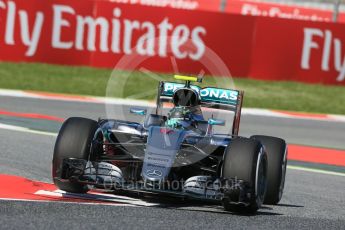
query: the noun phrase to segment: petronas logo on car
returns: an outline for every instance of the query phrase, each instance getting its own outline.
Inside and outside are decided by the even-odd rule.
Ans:
[[[216,102],[228,104],[236,104],[238,99],[239,92],[237,90],[225,89],[216,88],[212,87],[208,87],[202,88],[198,86],[194,85],[190,85],[190,88],[198,93],[200,98],[201,98],[201,101],[212,102]],[[184,84],[169,82],[165,82],[164,85],[164,89],[163,94],[166,96],[171,96],[179,89],[185,88]]]

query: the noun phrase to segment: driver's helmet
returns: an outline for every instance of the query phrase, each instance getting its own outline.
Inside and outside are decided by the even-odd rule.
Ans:
[[[189,125],[189,123],[192,119],[193,114],[192,113],[190,109],[186,106],[178,106],[180,107],[175,107],[169,111],[166,123],[167,126],[171,128],[176,128],[183,127],[187,125]]]
[[[194,115],[195,112],[199,113],[198,109],[195,108],[199,106],[199,96],[197,92],[190,88],[183,88],[175,91],[173,98],[174,107],[168,114],[168,118],[166,124],[168,127],[172,128],[176,128],[190,125],[191,121],[192,121],[195,114]]]
[[[172,119],[187,120],[191,119],[192,115],[192,114],[191,110],[187,107],[174,107],[168,114],[168,119]]]

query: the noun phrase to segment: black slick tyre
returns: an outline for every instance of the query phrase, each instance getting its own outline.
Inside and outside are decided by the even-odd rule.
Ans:
[[[267,183],[267,190],[265,199],[264,203],[274,205],[278,204],[282,197],[285,184],[286,169],[287,163],[287,146],[286,142],[282,139],[274,137],[266,136],[255,135],[250,138],[261,142],[264,146],[267,153],[268,166],[267,175],[268,180]]]
[[[54,183],[58,188],[67,192],[76,193],[85,193],[88,191],[87,186],[76,182],[63,182],[55,178],[60,178],[62,174],[62,165],[63,159],[68,158],[72,158],[83,159],[88,160],[90,155],[92,141],[96,132],[98,128],[98,124],[96,121],[84,118],[73,117],[66,120],[63,124],[61,128],[55,144],[53,160],[52,165],[52,175]]]
[[[252,139],[244,138],[234,138],[225,151],[222,166],[221,177],[225,179],[234,179],[243,181],[249,185],[250,196],[249,205],[238,204],[238,194],[236,194],[236,190],[231,194],[225,194],[225,198],[223,201],[223,205],[225,210],[234,212],[255,213],[261,206],[264,200],[266,189],[267,160],[266,155],[260,142]]]

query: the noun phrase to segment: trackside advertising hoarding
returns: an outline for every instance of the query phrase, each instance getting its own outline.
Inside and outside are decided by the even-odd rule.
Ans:
[[[325,10],[314,8],[307,8],[297,5],[292,4],[288,5],[280,3],[274,3],[253,1],[247,0],[228,0],[225,10],[226,12],[244,15],[272,17],[288,19],[304,20],[311,21],[315,21],[332,22],[333,18],[333,10]],[[345,12],[340,12],[338,16],[338,22],[345,23]]]
[[[288,5],[281,3],[275,3],[245,0],[229,0],[225,1],[221,0],[102,0],[105,1],[109,1],[121,4],[125,4],[146,6],[162,8],[164,7],[176,9],[193,10],[201,10],[218,12],[222,11],[227,13],[231,13],[245,15],[258,16],[275,17],[289,19],[332,22],[333,16],[333,11],[315,8],[307,8],[293,3]],[[342,22],[345,23],[345,13],[340,11],[338,18],[338,22]]]
[[[142,6],[157,7],[164,8],[164,7],[176,9],[191,10],[200,10],[215,11],[219,11],[221,8],[222,0],[100,0],[103,1],[109,1],[114,3],[123,4],[138,5]]]
[[[145,69],[162,72],[176,72],[176,65],[181,73],[197,74],[203,72],[215,75],[229,75],[223,71],[215,72],[216,66],[206,65],[216,54],[229,69],[233,76],[275,80],[292,80],[304,82],[345,85],[345,26],[341,24],[321,23],[263,17],[256,17],[201,11],[182,10],[165,7],[161,8],[117,3],[106,1],[78,0],[53,0],[49,1],[37,0],[0,0],[0,61],[23,61],[113,68],[115,66],[122,69]],[[174,68],[172,60],[176,63]],[[124,57],[128,62],[123,62]]]
[[[317,83],[345,85],[345,25],[329,23],[319,23],[303,21],[294,21],[278,19],[257,18],[255,27],[256,27],[255,43],[253,48],[251,68],[249,76],[259,79],[293,81],[298,81],[310,83]]]

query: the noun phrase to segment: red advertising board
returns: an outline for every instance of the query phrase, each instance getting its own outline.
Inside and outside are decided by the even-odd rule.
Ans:
[[[100,67],[114,67],[125,56],[142,59],[145,65],[129,66],[119,66],[125,68],[139,68],[144,67],[153,71],[172,72],[171,56],[175,59],[181,72],[191,73],[202,70],[202,63],[208,48],[217,54],[226,54],[227,58],[221,58],[227,66],[237,66],[232,69],[236,75],[245,76],[249,68],[250,51],[251,48],[254,18],[208,12],[189,11],[124,4],[117,4],[109,1],[75,0],[57,0],[46,2],[43,5],[41,0],[16,1],[2,0],[2,6],[0,10],[0,38],[1,60],[20,61],[39,61],[53,63],[79,65],[88,65]],[[225,30],[220,26],[227,21],[227,29]],[[206,68],[204,72],[210,72]]]
[[[245,0],[229,0],[225,1],[221,0],[102,0],[105,1],[121,4],[125,4],[164,8],[168,8],[190,10],[199,10],[219,12],[223,11],[227,13],[255,16],[259,16],[276,17],[280,18],[302,20],[331,22],[333,19],[333,11],[329,10],[314,8],[308,8],[295,4],[274,3],[261,1]],[[338,22],[345,22],[345,13],[340,12]]]
[[[161,8],[117,3],[108,1],[78,0],[56,0],[52,1],[32,0],[23,1],[17,0],[0,0],[0,61],[21,61],[76,65],[126,69],[144,69],[162,72],[177,72],[195,74],[202,72],[215,75],[232,76],[274,80],[291,80],[305,82],[345,85],[345,24],[324,23],[296,20],[288,20],[266,17],[256,17],[201,11],[179,10],[166,7]]]
[[[126,22],[138,22],[137,26],[143,28],[146,22],[146,26],[142,31],[135,30],[130,39],[126,34],[126,28],[122,28],[119,38],[123,43],[118,50],[119,56],[109,52],[102,52],[99,50],[94,53],[92,64],[96,66],[112,66],[117,62],[114,58],[118,60],[125,54],[132,56],[139,55],[143,56],[144,62],[136,68],[143,67],[152,70],[164,72],[173,72],[170,55],[176,60],[179,71],[190,73],[194,73],[203,69],[205,65],[206,52],[208,48],[217,54],[225,53],[228,54],[228,58],[221,58],[228,67],[235,66],[234,70],[237,75],[246,76],[249,64],[246,60],[250,57],[250,52],[243,52],[244,49],[250,50],[252,42],[254,19],[223,14],[205,12],[201,15],[197,12],[173,10],[168,8],[160,9],[160,13],[157,13],[157,9],[146,7],[144,13],[138,15],[137,12],[143,8],[123,6],[118,8],[121,12],[121,17],[124,22],[126,27]],[[114,8],[112,3],[108,2],[103,2],[98,5],[98,9],[102,9],[97,16],[112,17]],[[147,36],[152,38],[152,51],[148,47],[140,52],[142,36]],[[188,39],[180,48],[176,47],[180,39],[183,44],[183,39]],[[224,22],[227,22],[226,31],[221,26]],[[126,46],[126,41],[130,41],[130,50]],[[204,72],[211,72],[205,69]],[[235,36],[233,31],[237,31]],[[150,42],[148,42],[147,46],[150,46]]]
[[[104,0],[102,1],[106,1],[114,3],[121,4],[135,5],[152,7],[165,8],[169,8],[187,10],[200,10],[215,11],[219,11],[222,3],[222,0]]]
[[[333,18],[333,11],[314,8],[307,8],[297,5],[288,5],[280,3],[274,3],[262,2],[246,0],[230,0],[232,1],[227,1],[227,3],[225,11],[229,13],[242,14],[240,15],[262,16],[278,18],[291,19],[300,20],[315,21],[332,22]],[[340,12],[338,20],[340,22],[345,22],[345,13]]]
[[[254,50],[252,57],[250,76],[259,79],[294,81],[299,81],[311,83],[338,84],[345,85],[345,25],[330,23],[319,23],[304,21],[294,21],[279,19],[257,18],[256,23],[256,32]]]

